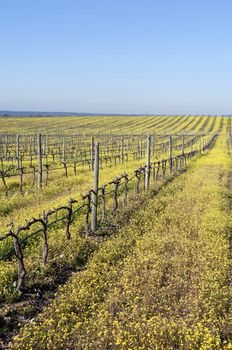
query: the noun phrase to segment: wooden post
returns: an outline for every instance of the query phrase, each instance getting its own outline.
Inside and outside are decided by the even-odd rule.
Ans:
[[[185,144],[184,135],[182,135],[182,153],[181,151],[182,155],[184,154]]]
[[[124,140],[122,137],[121,144],[121,162],[123,165],[124,161]]]
[[[99,179],[99,143],[96,143],[95,146],[94,168],[94,187],[92,195],[92,222],[91,226],[92,232],[95,232],[97,228],[97,210],[98,200],[97,195],[98,197]]]
[[[20,136],[18,133],[16,136],[16,158],[17,164],[17,168],[18,170],[20,166],[19,151],[20,153],[19,148],[19,144]]]
[[[172,136],[170,136],[169,141],[169,159],[170,173],[172,173]]]
[[[149,134],[147,137],[147,146],[146,157],[146,161],[145,178],[145,189],[146,191],[149,187],[150,183],[150,166],[151,150],[151,137]]]
[[[41,137],[41,133],[39,133],[38,136],[38,189],[41,190],[42,188],[42,148]]]
[[[63,163],[66,163],[66,139],[64,135],[63,140]]]
[[[93,172],[94,168],[94,137],[91,137],[91,169]]]

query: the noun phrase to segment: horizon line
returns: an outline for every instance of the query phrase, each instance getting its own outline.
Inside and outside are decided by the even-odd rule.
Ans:
[[[115,112],[111,113],[99,112],[74,112],[46,111],[18,110],[0,110],[0,117],[15,117],[19,116],[23,117],[23,116],[27,117],[32,116],[83,116],[188,116],[186,115],[193,116],[204,116],[202,115],[209,116],[232,116],[231,112],[227,114],[209,113],[172,113],[174,114],[168,113],[121,113]],[[28,115],[23,115],[26,113]]]

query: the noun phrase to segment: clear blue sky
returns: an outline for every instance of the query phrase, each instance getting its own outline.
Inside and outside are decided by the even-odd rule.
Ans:
[[[0,63],[0,110],[68,111],[83,112],[100,112],[172,114],[177,113],[213,113],[222,114],[232,113],[232,27],[231,22],[232,0],[116,0],[0,0],[0,42],[1,46]]]

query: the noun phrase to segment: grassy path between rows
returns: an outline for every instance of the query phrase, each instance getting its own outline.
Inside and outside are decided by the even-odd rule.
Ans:
[[[137,216],[132,218],[129,225],[125,226],[116,237],[109,239],[93,256],[87,265],[85,270],[74,275],[59,291],[55,300],[31,323],[26,325],[10,344],[9,349],[155,349],[159,350],[166,349],[232,349],[231,328],[231,290],[230,271],[231,267],[230,244],[232,225],[230,204],[231,198],[231,188],[227,188],[231,167],[231,159],[227,151],[226,133],[222,132],[213,150],[192,163],[191,169],[164,188],[142,208]]]

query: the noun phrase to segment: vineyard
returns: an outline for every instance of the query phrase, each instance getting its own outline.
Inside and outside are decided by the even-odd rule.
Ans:
[[[5,117],[0,120],[0,348],[19,349],[178,349],[232,349],[231,269],[232,195],[232,117],[212,116],[190,116],[30,117]]]

